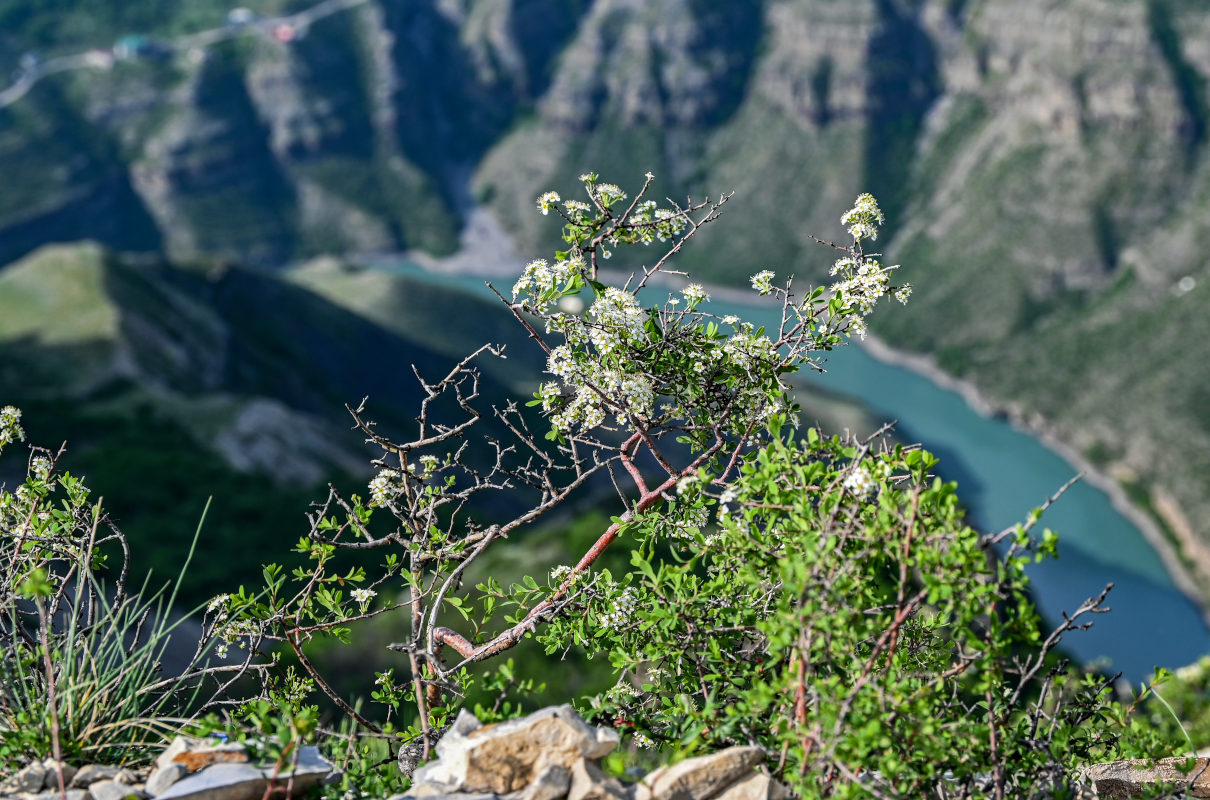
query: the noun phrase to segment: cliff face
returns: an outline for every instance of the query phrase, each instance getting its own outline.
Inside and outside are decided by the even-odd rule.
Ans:
[[[931,352],[947,370],[971,378],[1000,402],[1047,427],[1136,489],[1141,500],[1166,510],[1171,523],[1209,538],[1210,501],[1203,490],[1210,467],[1210,316],[1201,311],[1210,283],[1202,253],[1210,242],[1206,80],[1210,73],[1210,8],[1185,0],[742,0],[722,4],[696,0],[418,0],[406,3],[373,0],[316,22],[293,44],[251,36],[158,60],[119,64],[111,71],[76,71],[46,80],[0,117],[0,262],[46,241],[92,237],[125,249],[162,249],[170,254],[274,262],[314,252],[452,248],[471,196],[487,204],[527,254],[548,252],[551,232],[532,211],[534,197],[549,187],[568,192],[587,168],[629,185],[650,168],[668,197],[736,190],[736,202],[681,264],[717,280],[739,282],[761,267],[821,279],[829,259],[805,234],[840,235],[837,217],[861,190],[878,194],[891,221],[884,247],[918,291],[907,309],[882,314],[875,325],[892,345]]]
[[[47,241],[95,238],[124,249],[162,250],[180,259],[199,255],[270,263],[313,252],[418,248],[441,252],[456,245],[459,194],[468,170],[543,86],[550,59],[573,26],[576,3],[519,1],[461,8],[449,3],[366,3],[315,21],[289,45],[256,35],[99,69],[71,71],[40,82],[24,99],[0,111],[0,172],[9,177],[0,193],[0,261],[8,261]],[[543,46],[521,48],[531,38]]]

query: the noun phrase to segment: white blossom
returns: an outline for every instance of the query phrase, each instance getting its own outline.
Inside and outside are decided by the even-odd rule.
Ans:
[[[13,441],[25,441],[25,432],[20,423],[22,411],[10,405],[0,409],[0,449]]]
[[[865,466],[859,465],[851,471],[844,481],[844,487],[860,500],[872,495],[876,488],[875,482],[870,472]]]
[[[878,226],[884,223],[884,217],[874,197],[868,193],[864,193],[857,198],[854,206],[842,216],[841,220],[855,240],[869,239],[876,240],[878,235]]]
[[[370,496],[370,507],[375,508],[384,507],[402,491],[402,476],[398,471],[391,469],[383,469],[378,474],[369,484]]]
[[[618,629],[628,623],[633,616],[634,610],[637,604],[637,595],[632,587],[627,587],[623,592],[614,598],[611,610],[603,615],[601,619],[601,626],[606,629]]]
[[[366,588],[360,588],[351,590],[350,594],[353,600],[363,604],[369,602],[377,594],[374,590]]]
[[[773,289],[771,282],[776,273],[770,270],[763,270],[752,276],[750,280],[753,288],[762,296],[771,293]]]
[[[692,307],[704,301],[709,301],[710,297],[700,284],[693,283],[686,286],[682,291],[688,305]]]
[[[544,215],[548,214],[553,205],[561,200],[560,195],[554,191],[547,191],[540,196],[537,201],[538,210]]]

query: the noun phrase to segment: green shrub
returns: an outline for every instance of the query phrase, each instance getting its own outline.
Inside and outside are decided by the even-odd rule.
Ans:
[[[645,743],[683,752],[735,743],[760,744],[770,769],[807,797],[924,796],[944,781],[953,797],[1070,796],[1077,766],[1118,752],[1133,723],[1108,696],[1111,680],[1068,667],[1055,653],[1062,637],[1102,609],[1103,592],[1047,635],[1028,597],[1027,562],[1056,552],[1053,533],[1031,541],[1032,523],[989,538],[965,526],[955,489],[930,475],[934,460],[927,452],[798,433],[786,375],[820,366],[816,356],[866,332],[866,316],[888,295],[906,303],[912,287],[892,285],[893,270],[864,248],[877,237],[883,214],[867,194],[842,218],[851,243],[835,245],[834,284],[797,293],[768,269],[752,275],[752,288],[779,304],[780,324],[767,330],[731,315],[713,315],[705,288],[689,282],[674,292],[658,281],[679,278],[672,261],[698,229],[716,219],[727,199],[662,207],[647,198],[652,175],[635,197],[586,173],[584,201],[549,192],[537,199],[540,213],[560,218],[565,249],[529,263],[509,296],[496,292],[548,358],[547,373],[531,404],[547,423],[511,403],[489,412],[511,438],[482,433],[476,359],[501,355],[487,344],[439,377],[417,375],[425,391],[416,439],[401,443],[379,436],[363,405],[349,409],[357,427],[384,452],[366,498],[331,492],[310,516],[311,528],[296,548],[306,567],[267,566],[265,592],[232,596],[226,608],[246,633],[285,643],[315,686],[365,731],[400,746],[405,773],[423,759],[477,679],[473,669],[533,637],[554,654],[575,646],[609,657],[620,682],[584,707]],[[490,573],[471,590],[463,586],[475,565],[562,505],[604,484],[617,490],[617,513],[573,564],[534,565],[537,573],[507,586]],[[374,700],[386,707],[386,725],[370,721],[320,674],[306,654],[315,639],[350,641],[355,629],[384,614],[406,619],[399,669],[379,673]],[[638,244],[652,256],[621,285],[607,285],[604,261]],[[599,560],[623,536],[636,548],[630,568],[616,578]],[[350,566],[349,556],[379,551],[378,567]],[[1145,735],[1131,738],[1132,753],[1161,740]]]

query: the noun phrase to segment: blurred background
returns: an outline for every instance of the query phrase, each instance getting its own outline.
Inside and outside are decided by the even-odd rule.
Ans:
[[[0,403],[22,406],[32,441],[70,444],[63,465],[84,475],[134,542],[137,567],[174,576],[208,496],[215,498],[185,590],[193,602],[260,580],[260,564],[283,560],[327,482],[364,494],[370,462],[343,409],[365,396],[386,431],[408,431],[420,395],[409,364],[432,376],[484,341],[509,343],[510,361],[486,365],[488,397],[529,397],[543,363],[497,301],[483,296],[484,276],[509,286],[521,263],[558,247],[558,223],[535,213],[534,198],[549,188],[573,198],[585,170],[634,192],[651,170],[659,198],[736,193],[723,218],[703,231],[675,265],[716,286],[743,286],[758,269],[823,282],[832,258],[807,235],[840,239],[839,217],[861,191],[876,194],[889,220],[879,244],[916,292],[906,308],[883,308],[866,344],[829,355],[828,372],[801,385],[806,420],[866,434],[896,419],[900,438],[933,448],[982,528],[995,531],[1022,519],[1080,470],[1087,476],[1043,517],[1061,536],[1061,559],[1036,572],[1039,602],[1052,620],[1113,580],[1112,612],[1070,648],[1080,658],[1140,678],[1156,664],[1176,668],[1210,651],[1210,400],[1209,147],[1210,5],[1191,0],[241,0],[0,0],[0,380]],[[571,516],[533,538],[521,564],[560,564],[603,520],[590,497]],[[717,291],[715,304],[757,315],[765,310]],[[639,267],[643,253],[618,253],[618,269]],[[24,465],[7,458],[0,473],[11,485]]]

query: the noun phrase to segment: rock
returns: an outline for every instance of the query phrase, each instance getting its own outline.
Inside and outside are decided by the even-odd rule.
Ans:
[[[389,800],[398,800],[405,797],[412,798],[435,798],[453,795],[458,793],[456,786],[451,785],[438,782],[425,782],[427,783],[413,785],[409,790],[406,795],[398,795]]]
[[[115,780],[103,780],[92,783],[87,790],[93,800],[141,800],[149,795],[145,792],[134,788],[128,784]]]
[[[93,764],[89,764],[77,770],[69,785],[74,788],[86,788],[99,781],[106,780],[118,780],[131,785],[136,781],[134,775],[127,770],[114,766]]]
[[[549,764],[527,787],[507,795],[505,800],[557,800],[567,795],[572,782],[572,773],[562,765],[556,764]]]
[[[56,789],[31,795],[26,795],[23,800],[62,800],[63,796],[57,788]],[[81,789],[68,789],[66,792],[66,800],[90,800],[89,792]]]
[[[605,775],[595,763],[582,758],[572,766],[570,788],[567,795],[567,800],[629,800],[629,796],[625,787],[618,781]]]
[[[178,737],[156,759],[156,767],[162,767],[171,763],[183,764],[189,772],[195,772],[213,764],[246,762],[248,758],[247,752],[240,743],[224,743],[216,744],[211,741],[186,737]]]
[[[145,785],[146,792],[152,796],[158,796],[164,793],[173,785],[188,774],[188,769],[182,764],[168,763],[156,769],[150,776]]]
[[[291,780],[293,793],[304,791],[319,784],[332,772],[333,766],[320,753],[318,747],[311,745],[300,748],[297,763],[286,763],[275,775],[273,764],[262,768],[261,773],[266,779],[274,780],[277,785],[284,787]]]
[[[10,780],[8,784],[12,791],[20,793],[31,793],[40,791],[43,787],[46,777],[46,768],[42,763],[34,762],[19,770]]]
[[[247,763],[218,763],[178,781],[163,793],[157,796],[157,800],[261,800],[269,783],[259,768]]]
[[[578,760],[599,758],[613,750],[619,740],[616,732],[588,725],[569,704],[541,710],[526,717],[493,725],[481,726],[461,716],[436,746],[437,760],[414,772],[414,783],[438,782],[455,786],[461,791],[507,793],[525,789],[552,763],[570,769]]]
[[[59,786],[58,770],[62,768],[64,786],[69,786],[77,770],[71,765],[61,762],[57,762],[52,758],[43,759],[42,765],[46,770],[46,776],[42,787],[48,790],[52,789],[57,790]]]
[[[733,784],[721,794],[716,796],[713,800],[785,800],[790,797],[790,791],[780,782],[762,773],[754,773]]]
[[[1105,763],[1092,766],[1086,772],[1086,777],[1094,782],[1097,792],[1101,797],[1116,798],[1132,797],[1143,793],[1145,789],[1153,790],[1161,785],[1187,787],[1187,796],[1205,798],[1210,797],[1210,758],[1165,758],[1153,762],[1143,759]]]
[[[734,747],[709,755],[688,759],[672,766],[660,768],[646,777],[639,785],[648,788],[654,800],[708,800],[733,783],[744,777],[763,760],[763,752],[758,747]]]
[[[428,795],[422,795],[428,800],[501,800],[501,796],[493,793],[466,793],[453,791]],[[409,793],[391,796],[388,800],[411,800],[421,795],[412,794],[410,789]],[[428,786],[436,786],[436,784],[425,784]]]

